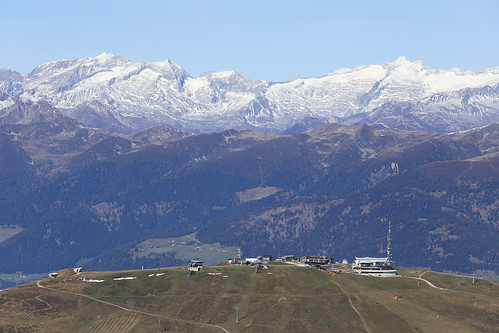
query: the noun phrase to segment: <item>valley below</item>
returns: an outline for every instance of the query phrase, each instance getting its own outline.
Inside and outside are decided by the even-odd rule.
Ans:
[[[499,225],[499,129],[497,124],[466,132],[447,134],[377,130],[368,126],[323,125],[301,134],[279,135],[245,130],[196,135],[160,126],[128,135],[87,127],[63,116],[56,121],[0,126],[1,165],[0,222],[0,271],[9,274],[46,273],[66,267],[84,266],[89,270],[136,269],[183,265],[202,249],[219,248],[213,252],[216,263],[234,256],[235,248],[241,248],[245,256],[286,253],[298,255],[329,255],[340,261],[344,258],[352,261],[355,256],[377,256],[385,252],[388,221],[392,224],[394,262],[399,265],[493,277],[498,275],[497,229]],[[176,247],[173,239],[196,233],[187,247]]]
[[[219,262],[233,256],[238,247],[247,256],[288,254],[332,256],[337,261],[362,256],[377,256],[385,254],[388,223],[392,225],[394,261],[396,265],[498,278],[499,178],[498,68],[474,72],[457,69],[439,70],[402,57],[393,62],[337,70],[323,77],[298,79],[281,83],[250,80],[232,71],[206,73],[195,79],[171,60],[155,63],[138,63],[105,52],[97,57],[56,61],[40,65],[27,75],[0,68],[0,258],[0,271],[7,279],[0,278],[0,288],[27,281],[24,277],[55,271],[67,267],[83,266],[88,270],[114,270],[181,266],[197,254],[206,253],[205,261]],[[177,240],[196,234],[194,240]]]

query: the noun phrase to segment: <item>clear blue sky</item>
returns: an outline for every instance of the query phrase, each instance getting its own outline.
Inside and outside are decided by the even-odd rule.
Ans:
[[[41,64],[52,60],[82,58],[106,52],[124,56],[134,61],[147,62],[171,59],[192,75],[197,76],[206,71],[234,70],[252,79],[283,81],[299,77],[321,76],[339,68],[392,61],[403,55],[412,60],[422,60],[432,67],[446,69],[457,67],[474,70],[499,66],[499,0],[404,1],[363,1],[345,0],[341,1],[243,0],[219,1],[211,0],[153,1],[149,0],[133,1],[92,0],[78,1],[0,0],[0,67],[26,73]]]

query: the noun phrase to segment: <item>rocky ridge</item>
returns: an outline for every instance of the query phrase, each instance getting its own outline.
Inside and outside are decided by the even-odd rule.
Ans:
[[[300,132],[328,122],[338,122],[346,124],[368,124],[378,128],[451,132],[470,129],[499,121],[499,67],[476,72],[456,68],[449,70],[434,69],[419,61],[411,62],[404,57],[377,65],[360,66],[350,69],[339,69],[323,77],[311,78],[298,78],[288,82],[278,83],[250,80],[233,71],[209,72],[195,78],[172,61],[145,63],[134,62],[120,56],[103,53],[97,57],[56,61],[41,65],[26,75],[0,69],[0,92],[7,95],[0,104],[0,117],[11,112],[16,98],[34,103],[49,102],[64,114],[89,126],[105,128],[128,133],[152,126],[163,125],[194,132],[210,132],[228,129],[251,129],[270,132]]]

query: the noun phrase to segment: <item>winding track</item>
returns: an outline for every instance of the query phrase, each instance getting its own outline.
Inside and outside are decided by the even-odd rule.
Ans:
[[[438,290],[447,290],[459,292],[473,295],[478,296],[484,296],[482,295],[464,291],[454,290],[449,289],[436,286],[429,281],[425,279],[422,277],[427,271],[421,273],[418,277],[404,276],[404,277],[423,281],[429,285],[431,287]],[[364,326],[365,330],[369,333],[370,333],[370,330],[365,320],[361,314],[356,308],[353,304],[349,296],[344,290],[341,286],[340,284],[335,281],[333,281],[341,290],[346,296],[350,304],[353,309],[359,316]]]
[[[491,297],[493,296],[489,295],[477,293],[466,291],[454,289],[444,288],[436,286],[429,281],[421,277],[429,271],[422,272],[424,273],[419,274],[419,277],[404,276],[404,277],[409,278],[420,280],[425,282],[431,287],[440,290],[444,290],[459,293],[466,294],[478,297]]]
[[[363,324],[366,331],[366,332],[371,333],[371,332],[364,318],[361,314],[353,304],[349,296],[337,281],[331,281],[333,282],[337,285],[347,298],[353,310],[357,313],[361,320],[361,321]]]
[[[36,284],[40,288],[56,292],[64,293],[72,295],[86,298],[104,304],[118,308],[124,311],[128,311],[128,312],[140,314],[157,318],[165,319],[170,321],[174,321],[192,324],[220,329],[226,333],[231,333],[223,327],[217,325],[199,322],[190,320],[174,318],[169,317],[157,314],[150,313],[143,311],[131,309],[124,307],[120,305],[98,299],[94,297],[88,295],[77,293],[67,291],[43,286],[40,283],[39,279]]]
[[[371,332],[364,318],[358,310],[353,304],[349,296],[337,281],[333,281],[340,289],[345,295],[347,298],[353,310],[357,313],[361,320],[364,326],[365,330],[369,333]],[[449,289],[436,286],[429,281],[421,277],[427,272],[422,272],[418,277],[414,277],[406,276],[404,277],[420,280],[425,282],[431,287],[440,290],[449,290]],[[472,294],[474,293],[464,292],[462,293],[467,293]]]
[[[448,290],[450,289],[439,287],[438,287],[434,285],[429,281],[421,277],[426,273],[426,271],[419,274],[418,278],[412,277],[410,277],[416,279],[421,280],[427,283],[430,287],[441,290]]]

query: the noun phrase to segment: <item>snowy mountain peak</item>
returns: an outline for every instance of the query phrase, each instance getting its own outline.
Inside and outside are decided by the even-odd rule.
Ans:
[[[401,66],[409,64],[411,64],[411,63],[408,58],[404,56],[401,56],[395,60],[392,64],[397,66]]]
[[[201,75],[203,77],[207,77],[215,79],[225,79],[229,77],[234,76],[240,77],[242,76],[235,71],[231,70],[226,70],[228,71],[210,72],[206,72]]]
[[[109,53],[104,52],[100,54],[96,57],[94,58],[100,61],[105,61],[109,59],[111,59],[115,57],[113,54],[109,54]]]
[[[111,54],[105,52],[95,57],[89,57],[75,60],[77,65],[84,66],[99,66],[106,67],[125,66],[133,62],[125,57]]]
[[[144,64],[146,67],[158,72],[165,73],[175,73],[183,77],[190,77],[190,75],[180,66],[168,58],[167,60],[160,62],[153,62]]]
[[[426,65],[423,61],[419,60],[412,62],[405,56],[401,56],[392,62],[385,62],[384,65],[391,71],[403,71],[416,73],[419,72],[424,72],[431,73],[437,71],[431,67]]]
[[[303,78],[281,83],[270,83],[266,81],[253,81],[233,71],[207,72],[196,78],[191,77],[182,67],[170,60],[146,63],[135,62],[120,56],[103,53],[95,57],[50,62],[39,66],[27,75],[0,70],[0,91],[27,101],[47,101],[87,125],[131,131],[155,125],[170,125],[182,130],[206,131],[247,128],[279,132],[287,129],[314,126],[332,119],[337,122],[374,124],[387,128],[454,131],[499,121],[499,67],[476,72],[461,69],[439,70],[426,65],[421,61],[412,62],[404,56],[392,62],[339,69],[323,77]],[[4,99],[3,109],[9,108],[12,103]]]
[[[234,83],[239,82],[244,82],[244,84],[251,86],[251,85],[263,83],[269,83],[266,81],[253,81],[241,75],[237,72],[232,70],[225,71],[213,72],[207,72],[203,73],[200,77],[214,82],[230,82]]]

